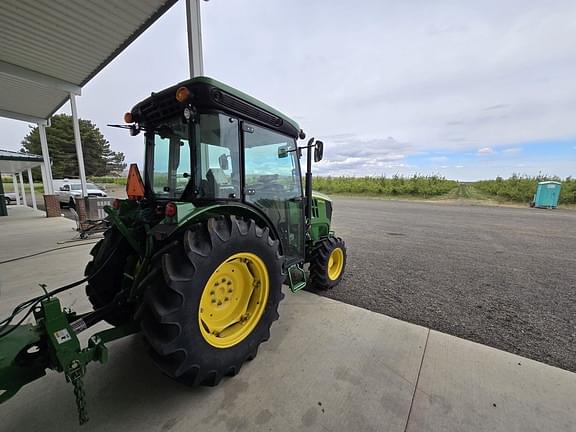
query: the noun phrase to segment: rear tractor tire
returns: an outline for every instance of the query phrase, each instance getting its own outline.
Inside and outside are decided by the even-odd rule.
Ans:
[[[279,252],[279,243],[271,238],[268,228],[261,228],[254,221],[227,216],[215,218],[193,225],[182,233],[180,237],[153,259],[150,273],[143,281],[144,300],[138,314],[144,336],[149,345],[152,358],[164,373],[178,381],[188,385],[217,385],[223,376],[232,376],[238,373],[244,362],[254,358],[261,343],[269,339],[271,325],[278,317],[277,307],[283,295],[281,291],[283,258]]]
[[[93,276],[88,282],[86,289],[87,296],[94,309],[99,309],[111,303],[122,289],[124,283],[125,273],[130,273],[135,264],[135,253],[130,245],[120,232],[112,228],[104,233],[104,238],[97,243],[90,252],[94,259],[86,265],[84,276]],[[118,308],[106,317],[106,321],[115,326],[127,323],[133,319],[133,306],[126,305]]]
[[[347,257],[345,242],[340,237],[328,237],[319,241],[311,253],[310,265],[309,269],[310,275],[309,284],[310,288],[317,290],[325,290],[333,288],[340,283],[344,273]]]

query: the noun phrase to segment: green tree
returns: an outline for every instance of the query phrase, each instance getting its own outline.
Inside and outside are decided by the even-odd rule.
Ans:
[[[105,176],[111,174],[119,173],[126,168],[124,153],[112,151],[110,145],[95,124],[88,120],[79,119],[79,125],[84,157],[86,176]],[[79,175],[73,128],[72,117],[65,114],[61,114],[51,117],[51,127],[46,128],[46,132],[50,156],[53,163],[52,170],[54,178],[75,177]],[[22,141],[22,151],[41,155],[41,147],[38,127],[33,127]]]

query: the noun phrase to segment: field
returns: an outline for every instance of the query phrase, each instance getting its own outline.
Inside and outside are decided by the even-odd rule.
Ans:
[[[445,203],[394,201],[375,199],[336,197],[334,203],[335,232],[345,239],[348,249],[348,263],[343,283],[334,289],[320,294],[328,297],[537,360],[576,372],[576,303],[574,299],[576,284],[576,212],[562,209],[555,210],[469,205],[465,202]]]
[[[551,180],[562,181],[562,187],[559,202],[560,206],[572,208],[576,205],[576,180],[570,177],[563,179],[556,177],[535,177],[514,175],[507,179],[499,178],[474,182],[461,182],[450,180],[440,176],[430,176],[417,175],[409,177],[398,176],[362,177],[340,176],[314,177],[313,189],[328,194],[378,197],[390,199],[459,200],[470,200],[504,204],[509,203],[523,204],[527,205],[533,198],[538,181]],[[126,184],[126,177],[92,177],[88,180],[110,191],[116,191]],[[13,191],[11,179],[3,178],[5,192]],[[42,184],[34,184],[38,193],[42,192]],[[30,189],[25,183],[26,191]]]
[[[445,195],[458,186],[458,182],[437,176],[415,176],[411,177],[395,176],[389,178],[385,177],[314,177],[313,189],[330,194],[372,195],[407,196],[427,198]]]
[[[559,204],[568,206],[576,204],[576,180],[569,177],[563,180],[556,177],[533,177],[515,175],[507,179],[499,178],[474,182],[459,182],[436,176],[420,176],[404,177],[400,176],[386,177],[314,177],[314,189],[329,194],[376,196],[387,198],[427,199],[466,199],[494,201],[501,203],[517,203],[528,204],[533,198],[538,181],[551,180],[562,181],[562,186]]]
[[[481,181],[474,183],[474,188],[483,193],[489,196],[503,200],[527,203],[531,201],[536,190],[538,181],[553,180],[562,182],[562,187],[559,202],[561,204],[572,204],[576,203],[576,180],[569,177],[563,180],[557,177],[539,177],[519,176],[515,175],[507,179],[498,178],[494,180]]]

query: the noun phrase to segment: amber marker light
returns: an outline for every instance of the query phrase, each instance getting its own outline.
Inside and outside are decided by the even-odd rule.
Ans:
[[[127,123],[133,123],[133,117],[131,113],[130,112],[126,112],[124,115],[124,122]]]
[[[190,95],[190,93],[187,87],[183,86],[176,91],[176,100],[182,103],[187,101]]]

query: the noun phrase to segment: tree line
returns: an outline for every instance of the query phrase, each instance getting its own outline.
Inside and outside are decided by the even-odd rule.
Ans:
[[[79,126],[84,158],[86,176],[97,176],[118,175],[126,168],[125,157],[124,153],[111,150],[110,144],[105,138],[96,125],[89,120],[79,119]],[[72,117],[66,114],[60,114],[51,117],[51,126],[46,129],[48,147],[52,164],[53,178],[79,177],[79,170],[75,145]],[[39,128],[35,127],[23,138],[21,152],[24,152],[41,155]],[[40,173],[33,174],[38,178]]]

